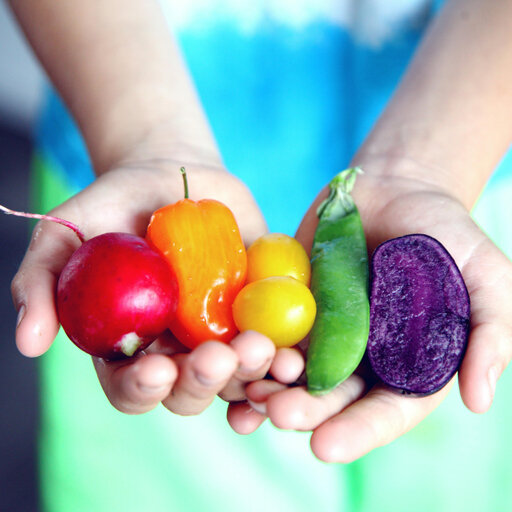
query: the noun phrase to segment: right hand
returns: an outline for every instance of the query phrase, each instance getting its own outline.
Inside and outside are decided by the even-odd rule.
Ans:
[[[144,352],[133,358],[115,362],[93,358],[100,382],[110,402],[121,411],[134,414],[149,411],[161,402],[170,410],[179,414],[197,414],[206,408],[219,392],[227,400],[244,400],[245,382],[264,378],[276,351],[273,342],[256,333],[245,333],[238,336],[229,345],[211,340],[190,352],[167,333],[166,340],[157,340]],[[105,232],[119,231],[144,236],[152,212],[158,208],[183,198],[183,186],[179,169],[182,164],[186,167],[192,198],[212,198],[220,200],[232,210],[238,222],[246,245],[266,231],[265,222],[250,192],[241,182],[218,165],[200,165],[163,159],[126,160],[102,175],[88,187],[52,211],[52,215],[71,221],[80,227],[87,239]],[[79,241],[71,230],[52,222],[42,221],[35,228],[30,245],[12,284],[12,295],[20,317],[16,333],[16,342],[21,354],[32,357],[39,356],[48,350],[57,334],[59,327],[55,301],[55,290],[59,275],[71,255],[79,247]]]

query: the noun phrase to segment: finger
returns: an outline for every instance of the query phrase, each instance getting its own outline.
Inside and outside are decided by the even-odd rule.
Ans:
[[[512,300],[512,264],[489,242],[485,242],[473,254],[471,260],[464,268],[466,282],[471,299],[471,330],[467,350],[459,371],[459,386],[462,399],[468,408],[475,413],[482,413],[487,411],[491,405],[494,397],[497,380],[512,359],[512,321],[510,311]],[[481,282],[484,275],[485,281]]]
[[[285,384],[290,384],[297,381],[304,371],[305,367],[304,357],[300,351],[294,348],[280,348],[277,351],[270,368],[270,374],[278,381]]]
[[[510,361],[511,356],[512,340],[506,329],[502,328],[499,324],[485,323],[477,326],[472,329],[467,350],[459,372],[459,386],[462,398],[467,408],[476,413],[484,413],[490,408],[495,394],[498,379]]]
[[[261,379],[265,376],[269,369],[276,351],[274,343],[267,337],[254,331],[246,331],[236,336],[233,340],[230,345],[237,355],[239,362],[239,366],[233,377],[219,395],[226,401],[240,401],[245,399],[245,387],[248,382]]]
[[[357,375],[353,375],[327,394],[320,396],[312,396],[305,387],[292,388],[274,394],[268,398],[266,407],[267,415],[275,426],[282,429],[304,431],[312,430],[363,396],[366,387],[363,379]]]
[[[73,232],[62,226],[46,221],[39,222],[34,230],[31,242],[19,269],[12,282],[11,289],[14,304],[18,312],[18,323],[16,331],[16,341],[18,348],[22,354],[31,357],[39,356],[49,348],[58,332],[59,326],[55,303],[55,292],[58,276],[69,258],[79,244],[78,240]]]
[[[320,460],[327,462],[349,463],[359,458],[374,449],[389,443],[410,430],[434,410],[445,397],[453,383],[453,379],[450,384],[437,393],[426,397],[418,398],[403,396],[381,387],[373,388],[368,394],[316,428],[311,438],[311,449]]]
[[[220,342],[210,341],[200,345],[189,354],[181,354],[175,359],[179,366],[179,376],[171,394],[163,402],[164,406],[174,413],[182,415],[191,415],[198,414],[208,407],[215,397],[226,385],[237,369],[238,365],[238,359],[234,350],[229,346]]]
[[[239,434],[246,435],[255,431],[265,420],[266,416],[256,411],[246,402],[230,403],[227,412],[227,420],[232,429]]]
[[[100,358],[92,358],[102,387],[107,397],[113,406],[120,411],[129,414],[140,414],[153,409],[164,399],[168,396],[178,375],[177,365],[167,356],[156,354],[142,355],[134,359],[112,362],[108,362]]]
[[[246,392],[249,405],[256,411],[263,415],[267,415],[266,407],[268,398],[275,393],[288,389],[287,385],[271,380],[263,380],[254,382],[248,385],[246,389]]]

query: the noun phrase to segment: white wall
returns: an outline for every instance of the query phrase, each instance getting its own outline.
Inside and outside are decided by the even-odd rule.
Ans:
[[[11,127],[16,130],[29,131],[38,108],[40,97],[41,88],[45,80],[44,75],[31,50],[4,0],[0,0],[0,124],[6,127]]]

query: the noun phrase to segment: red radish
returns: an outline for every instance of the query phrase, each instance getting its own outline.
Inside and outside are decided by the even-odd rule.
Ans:
[[[84,244],[73,254],[62,271],[57,284],[57,308],[59,320],[68,337],[81,349],[89,354],[107,359],[117,359],[132,355],[145,348],[167,329],[176,311],[178,300],[178,287],[177,280],[170,265],[140,237],[125,233],[105,233],[84,242],[84,237],[77,226],[67,221],[49,216],[16,212],[0,206],[0,210],[10,214],[59,222],[73,230]]]
[[[60,275],[57,288],[57,306],[59,319],[67,335],[80,348],[91,355],[112,359],[130,356],[145,348],[166,330],[177,308],[178,288],[176,277],[168,264],[159,254],[152,250],[143,238],[124,233],[106,233],[88,240],[73,254]]]

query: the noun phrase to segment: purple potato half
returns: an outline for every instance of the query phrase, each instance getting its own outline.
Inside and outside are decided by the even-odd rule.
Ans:
[[[413,234],[386,241],[376,249],[372,258],[372,278],[370,304],[370,330],[367,348],[367,354],[374,372],[384,383],[403,393],[424,396],[435,392],[448,383],[459,367],[467,345],[470,321],[470,300],[463,278],[454,260],[440,242],[425,234]]]

